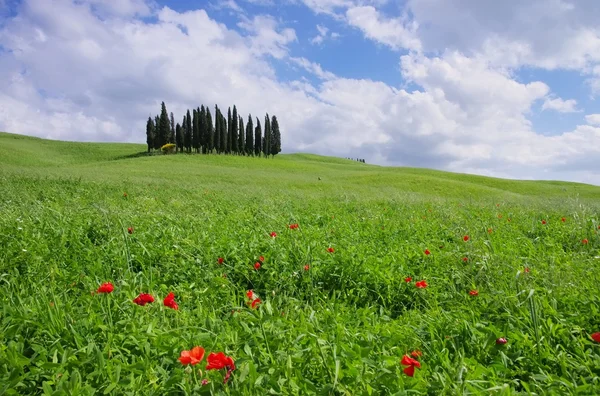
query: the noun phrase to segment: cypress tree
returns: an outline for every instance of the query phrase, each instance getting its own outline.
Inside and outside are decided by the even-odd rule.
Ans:
[[[257,125],[255,129],[255,143],[254,150],[255,156],[260,156],[260,154],[262,150],[262,145],[261,138],[262,134],[260,122],[258,118],[259,117],[256,118],[257,124]]]
[[[192,148],[195,152],[197,149],[199,139],[198,132],[198,115],[196,109],[192,109]]]
[[[278,123],[277,117],[273,114],[272,119],[270,126],[271,132],[271,154],[274,156],[280,152],[281,152],[281,136]]]
[[[168,142],[170,133],[169,118],[164,100],[161,105],[161,109],[160,120],[158,130],[159,128],[159,143],[161,147]]]
[[[227,127],[227,140],[226,151],[227,153],[231,153],[232,149],[232,118],[231,109],[229,106],[228,110]]]
[[[176,147],[176,151],[183,152],[183,134],[181,128],[181,126],[178,122],[176,125],[175,131],[176,130],[175,134],[176,138],[175,137]]]
[[[254,151],[253,126],[252,119],[251,115],[249,115],[246,127],[246,135],[245,150],[248,156],[249,156],[253,155]]]
[[[238,146],[238,118],[236,106],[234,104],[233,109],[233,111],[231,117],[231,149],[232,153],[239,153]]]
[[[198,109],[199,115],[199,140],[201,148],[203,153],[206,153],[206,114],[204,106],[203,105]]]
[[[184,152],[187,150],[188,142],[187,124],[186,114],[184,112],[181,128],[183,139],[182,152]]]
[[[186,146],[188,154],[189,153],[191,153],[192,145],[192,137],[193,133],[192,126],[192,120],[189,109],[188,108],[186,115],[186,132],[188,136],[188,140]]]
[[[221,126],[221,150],[223,153],[227,153],[228,145],[228,126],[226,118],[221,114],[220,120]]]
[[[206,110],[205,122],[206,134],[206,139],[205,143],[207,148],[207,153],[212,153],[212,152],[214,148],[214,137],[212,117],[210,111],[209,107],[207,106],[205,110]]]
[[[220,115],[220,111],[217,105],[215,105],[215,122],[214,143],[214,149],[215,147],[217,153],[220,154],[221,150],[221,128]]]
[[[170,136],[168,142],[171,143],[175,143],[175,128],[174,115],[172,111],[170,114],[170,125],[171,131]]]
[[[240,154],[241,155],[245,155],[245,132],[244,127],[243,120],[241,116],[239,116],[239,124],[238,145],[238,150]]]
[[[264,132],[264,140],[263,144],[264,148],[263,149],[264,155],[268,158],[271,153],[271,135],[270,120],[267,112],[265,117]]]
[[[147,140],[148,152],[149,152],[153,149],[154,145],[153,141],[154,137],[154,124],[151,117],[149,117],[147,123],[146,132]]]
[[[154,149],[160,149],[161,145],[160,144],[160,140],[159,133],[160,133],[159,129],[160,121],[160,117],[156,114],[154,121],[154,130],[153,139]]]

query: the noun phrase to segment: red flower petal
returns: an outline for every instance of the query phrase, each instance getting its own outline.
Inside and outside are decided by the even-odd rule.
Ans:
[[[592,334],[591,333],[591,338],[595,341],[599,343],[600,343],[600,332],[596,332]]]

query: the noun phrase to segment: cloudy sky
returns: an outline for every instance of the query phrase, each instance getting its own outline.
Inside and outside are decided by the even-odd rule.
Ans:
[[[89,0],[0,0],[0,130],[55,139],[87,141],[144,142],[146,117],[156,114],[163,99],[179,121],[185,109],[202,105],[226,107],[235,103],[242,114],[276,114],[282,128],[283,152],[308,152],[345,157],[361,157],[374,164],[422,167],[511,178],[573,180],[600,185],[600,0]]]

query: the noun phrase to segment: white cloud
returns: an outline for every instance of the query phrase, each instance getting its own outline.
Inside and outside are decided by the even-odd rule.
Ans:
[[[421,48],[421,44],[415,33],[418,25],[414,22],[403,21],[404,18],[392,19],[385,19],[373,6],[351,7],[346,12],[346,16],[349,24],[362,30],[366,37],[389,46],[394,49],[399,49],[404,48],[418,50]]]
[[[325,39],[329,38],[334,39],[338,38],[340,37],[339,33],[335,32],[333,32],[329,33],[329,29],[326,27],[321,25],[317,25],[316,28],[318,32],[316,36],[315,36],[310,40],[311,44],[316,44],[318,45],[323,43]]]
[[[546,98],[542,106],[542,110],[554,110],[561,113],[570,113],[580,111],[576,108],[577,104],[577,101],[573,99],[564,100],[560,98],[550,99],[552,98]]]
[[[600,126],[600,114],[588,114],[590,115],[586,115],[585,118],[586,121],[589,125]]]
[[[335,74],[329,72],[322,69],[321,65],[310,61],[308,59],[301,57],[303,58],[290,57],[290,61],[299,66],[300,66],[307,71],[319,78],[323,80],[330,80],[336,78]]]
[[[278,23],[273,17],[264,15],[259,15],[249,19],[245,18],[242,22],[238,23],[238,26],[245,30],[251,35],[252,51],[255,55],[261,55],[268,54],[278,59],[284,57],[287,53],[287,44],[297,40],[294,29],[289,28],[285,28],[278,32]]]

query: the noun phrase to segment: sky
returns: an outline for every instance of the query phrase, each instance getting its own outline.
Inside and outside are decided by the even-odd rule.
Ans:
[[[368,164],[420,167],[516,179],[542,179],[576,181],[600,185],[600,3],[596,0],[75,0],[0,0],[0,130],[9,132],[61,140],[145,143],[146,119],[159,113],[161,100],[180,123],[186,109],[206,105],[223,109],[235,104],[241,114],[263,119],[266,113],[277,115],[282,133],[283,153],[305,152],[342,157],[364,158]]]

